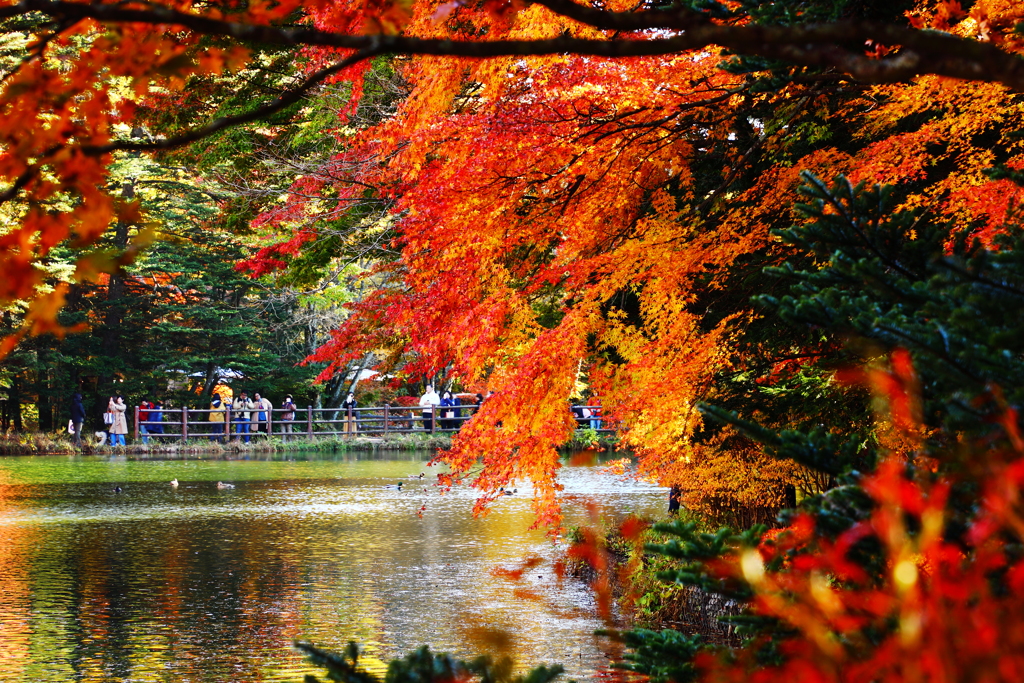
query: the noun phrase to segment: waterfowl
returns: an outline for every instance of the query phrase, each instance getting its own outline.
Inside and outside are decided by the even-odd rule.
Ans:
[[[170,486],[175,488],[178,487],[179,483],[177,479],[176,478],[172,480],[171,479]]]
[[[426,474],[421,472],[419,475],[410,475],[406,478],[412,479],[416,479],[423,480]]]
[[[119,486],[115,486],[113,490],[113,492],[118,493],[122,492],[122,488]]]
[[[383,488],[388,489],[398,490],[402,490],[403,482],[400,481],[395,484],[390,484],[386,485],[385,484]]]
[[[217,484],[217,488],[220,489],[234,489],[235,485],[218,481]]]

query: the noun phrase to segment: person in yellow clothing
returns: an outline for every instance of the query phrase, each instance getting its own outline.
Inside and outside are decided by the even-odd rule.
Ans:
[[[222,442],[224,434],[226,407],[219,394],[214,393],[210,407],[209,420],[211,424],[211,429],[210,438],[215,441]]]

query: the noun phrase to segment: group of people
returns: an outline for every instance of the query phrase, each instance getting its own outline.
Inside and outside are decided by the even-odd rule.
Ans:
[[[97,432],[97,437],[101,437],[112,446],[125,446],[128,429],[128,423],[126,415],[127,407],[123,395],[115,394],[108,397],[108,402],[103,417],[105,432]],[[163,433],[162,422],[163,405],[161,401],[143,400],[140,405],[139,416],[139,425],[143,443],[148,443],[149,435]],[[69,433],[71,433],[73,446],[81,448],[83,445],[82,437],[86,416],[86,410],[83,403],[83,395],[76,391],[71,398]]]
[[[428,431],[433,431],[436,411],[437,425],[441,430],[459,430],[463,421],[462,404],[461,399],[447,390],[439,396],[432,386],[427,384],[425,393],[420,397],[419,404],[423,421],[423,428]],[[475,402],[466,408],[470,415],[475,414],[486,398],[478,392],[475,396]],[[487,399],[494,393],[488,392]]]
[[[453,431],[459,429],[463,420],[462,408],[463,404],[458,396],[453,396],[450,391],[445,391],[439,396],[431,385],[427,385],[425,393],[420,397],[419,404],[422,412],[423,428],[428,431],[433,431],[435,416],[440,429]],[[595,394],[590,397],[590,405],[572,405],[571,410],[581,428],[602,429],[600,398]],[[468,409],[468,415],[474,414],[486,399],[492,396],[494,392],[488,392],[487,396],[477,393],[474,402]]]
[[[209,439],[222,442],[229,436],[226,432],[226,417],[229,406],[235,434],[239,440],[249,443],[253,434],[262,432],[268,435],[274,422],[281,425],[280,433],[285,442],[292,434],[297,409],[291,395],[286,396],[281,406],[282,412],[277,420],[272,417],[273,405],[270,400],[255,392],[251,399],[246,391],[242,391],[230,404],[218,393],[213,394],[209,412],[210,433]],[[468,416],[474,414],[492,393],[475,395],[473,403],[464,405],[459,397],[446,390],[439,395],[429,384],[419,400],[423,430],[434,431],[435,419],[440,430],[455,431]],[[126,415],[127,406],[122,395],[118,394],[109,397],[104,419],[110,446],[124,446],[128,427]],[[148,444],[150,436],[163,434],[163,404],[160,400],[152,401],[145,399],[140,403],[138,417],[140,435],[144,444]],[[601,428],[600,401],[593,396],[590,406],[572,406],[572,412],[581,426],[597,430]],[[82,446],[81,434],[85,419],[85,413],[80,392],[72,396],[71,413],[71,428],[75,446]],[[350,392],[340,407],[343,412],[344,433],[356,433],[357,427],[354,411],[358,404]],[[465,418],[462,410],[468,411]]]
[[[126,415],[127,407],[123,395],[116,394],[108,397],[108,402],[103,418],[106,429],[106,438],[110,446],[125,446],[128,424]],[[146,400],[141,401],[138,417],[140,434],[144,443],[149,443],[149,436],[153,434],[162,434],[163,402]],[[82,447],[82,433],[86,414],[82,401],[82,394],[77,392],[72,396],[71,415],[71,428],[74,446]],[[103,432],[98,432],[96,436],[103,436]]]
[[[125,436],[128,431],[126,415],[127,406],[122,395],[118,394],[108,399],[107,411],[103,420],[108,427],[109,446],[125,446]],[[147,398],[140,402],[138,414],[139,433],[144,444],[149,444],[150,435],[163,434],[163,402],[159,400],[152,401]]]
[[[245,390],[231,404],[231,420],[235,425],[235,434],[246,443],[250,443],[251,433],[269,432],[269,426],[274,421],[271,417],[272,403],[256,392],[251,400]],[[116,394],[109,397],[103,417],[106,433],[98,431],[97,436],[105,436],[111,446],[125,446],[128,430],[127,407],[123,395]],[[139,434],[143,443],[148,445],[151,435],[163,435],[164,403],[158,399],[152,401],[147,398],[140,402],[138,416]],[[228,405],[219,393],[215,393],[210,404],[209,420],[212,428],[209,436],[211,440],[222,441],[226,435],[226,413]],[[71,418],[69,427],[75,447],[82,447],[82,436],[86,415],[82,394],[76,391],[71,400]],[[281,406],[284,411],[276,422],[282,425],[282,435],[285,440],[292,434],[292,425],[295,418],[296,407],[290,394]],[[348,400],[353,400],[351,393]]]
[[[244,390],[232,404],[232,421],[240,438],[249,444],[251,432],[260,432],[262,423],[269,426],[271,421],[269,417],[273,407],[270,401],[256,393],[252,400]],[[103,417],[106,435],[110,446],[125,446],[128,431],[127,408],[123,395],[116,394],[109,397]],[[163,434],[164,405],[162,401],[147,399],[140,401],[138,416],[139,434],[143,444],[148,444],[151,436]],[[71,400],[71,418],[69,427],[75,447],[82,447],[82,436],[86,414],[82,394],[76,391]],[[209,438],[221,441],[225,435],[226,410],[227,405],[219,394],[215,393],[210,406],[209,421],[213,427]],[[281,417],[285,439],[291,432],[296,408],[291,396],[287,396],[282,406],[285,410]],[[105,434],[98,431],[97,436]]]
[[[144,444],[148,444],[150,435],[162,435],[164,432],[162,421],[164,407],[163,402],[158,399],[153,401],[145,399],[140,403],[138,416],[139,422],[139,433]]]
[[[245,443],[250,443],[252,434],[262,432],[269,435],[271,425],[274,421],[272,417],[273,405],[270,400],[262,396],[256,391],[251,399],[246,391],[242,391],[231,403],[231,420],[234,425],[237,438]],[[220,441],[226,437],[226,417],[228,405],[219,393],[215,393],[210,404],[209,421],[211,425],[210,439]],[[296,408],[291,395],[287,395],[282,405],[283,413],[279,421],[283,425],[282,433],[285,441],[291,433]]]

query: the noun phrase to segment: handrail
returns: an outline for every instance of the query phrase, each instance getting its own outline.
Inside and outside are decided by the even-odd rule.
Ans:
[[[385,435],[397,433],[455,433],[476,413],[477,405],[433,406],[429,416],[424,414],[425,408],[418,406],[397,406],[386,404],[381,406],[320,408],[310,406],[288,410],[283,408],[236,410],[226,404],[221,409],[184,407],[141,410],[140,406],[134,406],[134,438],[197,440],[222,440],[264,438],[272,435],[283,439],[298,438],[309,439],[330,436],[354,437],[358,435]],[[609,433],[614,431],[607,419],[599,414],[582,417],[575,413],[573,417],[581,428],[592,428],[597,423],[596,432]],[[140,412],[159,413],[161,420],[140,420]],[[578,405],[571,409],[601,410],[601,406]],[[214,414],[221,414],[224,420],[210,420]],[[286,413],[293,413],[291,419],[283,419]],[[450,418],[442,413],[455,412]],[[141,432],[142,425],[146,427],[146,433]],[[331,418],[328,413],[341,416]]]

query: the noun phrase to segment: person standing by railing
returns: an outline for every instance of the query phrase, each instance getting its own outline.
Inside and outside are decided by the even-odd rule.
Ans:
[[[421,397],[418,405],[422,408],[423,428],[428,431],[433,431],[434,407],[439,406],[442,401],[431,385],[427,385],[425,393]]]
[[[358,406],[353,393],[349,393],[341,406],[344,414],[343,431],[347,434],[355,434],[357,430],[356,414],[353,412]]]
[[[225,424],[226,406],[218,393],[214,393],[212,399],[210,406],[209,421],[211,424],[211,430],[210,439],[215,441],[222,442],[224,436]]]
[[[140,404],[138,412],[139,429],[139,433],[141,436],[142,443],[148,445],[149,441],[149,433],[148,428],[149,414],[153,404],[147,399],[143,399]]]
[[[153,403],[149,415],[148,433],[152,436],[157,435],[163,435],[164,431],[163,426],[163,411],[164,405],[162,400],[156,399]]]
[[[250,424],[251,414],[255,406],[254,402],[248,398],[247,391],[242,391],[232,404],[232,416],[236,423],[236,435],[247,444],[250,443]]]
[[[292,424],[295,419],[296,406],[291,395],[287,395],[282,406],[283,411],[282,418],[282,440],[287,442],[288,436],[292,434],[293,426]]]
[[[260,425],[263,424],[263,430],[269,438],[270,422],[270,415],[273,408],[272,403],[267,399],[263,397],[258,393],[254,393],[254,405],[257,412],[253,418],[253,420],[256,424],[253,429],[254,432],[262,431]]]
[[[590,400],[591,408],[590,428],[596,431],[600,430],[602,426],[601,415],[601,400],[597,392],[593,392]]]
[[[454,407],[459,404],[458,399],[453,397],[450,391],[445,390],[442,395],[440,406],[441,406],[441,415],[440,426],[446,430],[454,430],[458,428],[458,421],[455,419],[458,415]]]
[[[113,421],[110,427],[109,434],[110,446],[125,446],[125,436],[127,433],[127,424],[125,413],[127,407],[122,396],[119,394],[110,398],[108,402],[108,412],[113,413]]]

